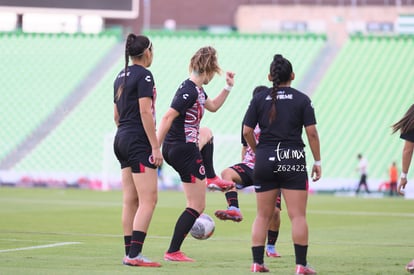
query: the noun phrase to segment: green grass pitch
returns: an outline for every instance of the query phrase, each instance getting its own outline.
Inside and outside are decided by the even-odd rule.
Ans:
[[[215,219],[216,227],[214,235],[208,240],[196,240],[189,235],[181,248],[187,255],[196,259],[194,263],[165,262],[162,258],[169,244],[175,222],[185,206],[184,194],[177,191],[163,191],[159,193],[159,201],[146,240],[143,253],[150,259],[159,261],[164,265],[160,268],[127,267],[121,264],[124,249],[121,222],[121,191],[104,192],[84,190],[58,189],[27,189],[1,187],[0,192],[0,274],[126,274],[130,273],[151,274],[250,274],[251,257],[250,242],[250,231],[255,212],[255,195],[251,193],[240,193],[240,203],[245,218],[241,223],[225,222]],[[310,195],[308,206],[308,220],[310,231],[310,241],[308,253],[308,262],[321,274],[408,274],[404,269],[405,264],[414,257],[414,201],[397,198],[368,199],[351,197],[336,197],[332,195]],[[282,224],[277,247],[282,256],[278,259],[265,258],[265,262],[273,274],[294,274],[294,256],[290,233],[290,224],[285,206],[282,204]],[[214,211],[226,206],[223,193],[209,193],[207,195],[207,204],[206,213],[214,217]]]

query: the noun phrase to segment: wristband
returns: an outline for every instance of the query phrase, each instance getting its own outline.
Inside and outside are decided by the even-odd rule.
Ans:
[[[407,175],[407,173],[401,172],[400,178],[405,179],[406,179]]]
[[[233,86],[231,86],[227,84],[226,85],[223,89],[229,92],[230,92]]]
[[[317,161],[316,162],[315,160],[314,165],[319,166],[321,166],[321,160]]]

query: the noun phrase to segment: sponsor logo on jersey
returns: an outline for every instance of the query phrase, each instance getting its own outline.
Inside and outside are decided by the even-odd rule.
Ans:
[[[291,100],[293,99],[293,95],[291,94],[279,94],[278,96],[277,94],[277,99],[282,100],[288,99]]]
[[[118,76],[117,78],[121,78],[125,76],[125,73],[123,72],[121,72]],[[130,74],[129,70],[127,73],[127,76],[131,75]]]
[[[277,94],[277,99],[282,100],[287,99],[291,99],[289,100],[293,99],[293,94],[286,94],[285,91],[278,91]]]
[[[147,82],[151,82],[151,76],[149,75],[148,74],[145,78],[145,79]]]
[[[182,96],[184,100],[188,100],[187,99],[189,95],[190,94],[185,93],[187,94],[183,94],[183,96]]]

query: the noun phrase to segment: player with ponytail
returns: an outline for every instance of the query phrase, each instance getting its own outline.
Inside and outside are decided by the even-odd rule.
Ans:
[[[302,129],[305,129],[314,160],[312,167],[311,175],[314,181],[320,180],[321,172],[320,147],[314,111],[309,97],[297,90],[290,87],[291,82],[295,77],[290,61],[279,54],[275,54],[271,63],[268,78],[272,83],[272,87],[255,95],[251,101],[248,109],[244,118],[243,135],[251,149],[256,153],[256,160],[253,171],[254,185],[256,193],[257,209],[256,217],[252,227],[252,247],[253,263],[251,267],[251,272],[266,272],[270,270],[264,265],[264,253],[266,237],[269,223],[272,218],[279,191],[281,190],[292,226],[292,237],[296,259],[296,274],[317,274],[307,263],[308,233],[308,227],[306,219],[306,209],[308,193],[308,173],[306,169],[306,161],[302,136]],[[261,130],[257,145],[254,133],[257,124]]]
[[[409,107],[409,108],[404,115],[399,121],[392,125],[392,133],[400,132],[400,138],[404,140],[404,146],[402,152],[402,169],[400,177],[400,181],[398,185],[397,190],[400,195],[404,195],[404,190],[407,184],[407,179],[410,166],[414,150],[414,104]],[[414,273],[414,258],[406,266],[406,270],[410,272],[410,273]]]
[[[212,155],[212,143],[207,145],[200,151],[202,144],[200,136],[200,125],[205,109],[211,112],[216,112],[225,102],[234,84],[234,73],[226,71],[225,87],[213,98],[208,97],[204,88],[221,70],[218,63],[216,50],[210,45],[197,50],[190,60],[189,71],[190,77],[182,82],[175,94],[169,109],[163,116],[159,127],[158,136],[159,143],[162,144],[162,151],[165,161],[179,174],[182,184],[186,199],[186,207],[180,215],[175,225],[173,235],[168,249],[164,255],[164,259],[168,261],[190,262],[195,260],[186,255],[180,250],[183,242],[196,220],[205,209],[206,191],[206,176],[208,176],[208,171],[205,155]],[[226,183],[222,181],[215,183],[221,190],[228,190],[234,186],[233,182]]]
[[[153,76],[147,68],[151,65],[153,58],[153,46],[148,37],[130,33],[126,39],[125,52],[125,67],[117,76],[114,83],[114,119],[117,127],[117,131],[114,142],[114,152],[120,164],[121,170],[123,197],[122,220],[125,249],[125,256],[122,264],[133,266],[159,267],[160,263],[151,261],[142,255],[142,249],[157,201],[158,192],[157,181],[157,169],[162,163],[162,157],[159,144],[156,136],[155,119],[155,111],[156,91]],[[132,64],[128,65],[130,60]]]

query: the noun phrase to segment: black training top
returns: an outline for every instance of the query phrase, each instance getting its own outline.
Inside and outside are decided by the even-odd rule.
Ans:
[[[139,65],[130,65],[128,69],[126,85],[119,100],[116,100],[116,96],[118,89],[124,82],[124,70],[119,73],[114,82],[114,103],[116,103],[119,114],[119,122],[118,131],[128,131],[139,132],[139,134],[145,135],[145,131],[143,127],[139,107],[139,99],[145,97],[152,97],[152,114],[155,123],[155,111],[156,91],[153,77],[150,71]]]
[[[414,142],[414,129],[413,129],[409,131],[400,135],[400,138],[411,142]]]
[[[261,130],[259,140],[259,144],[264,145],[275,145],[281,141],[282,144],[305,147],[302,138],[302,130],[304,126],[316,125],[316,121],[314,111],[310,98],[306,95],[295,89],[290,87],[280,87],[277,93],[276,108],[276,117],[272,124],[269,125],[269,115],[272,104],[272,100],[270,94],[272,90],[270,87],[268,90],[256,94],[251,101],[244,119],[244,124],[254,129],[258,123]]]
[[[204,113],[204,108],[205,102],[208,96],[207,95],[202,88],[197,87],[195,83],[188,79],[187,79],[178,88],[170,106],[172,108],[179,112],[179,116],[175,118],[168,133],[166,134],[165,143],[173,144],[180,143],[198,143],[198,140],[200,124],[201,119]]]

